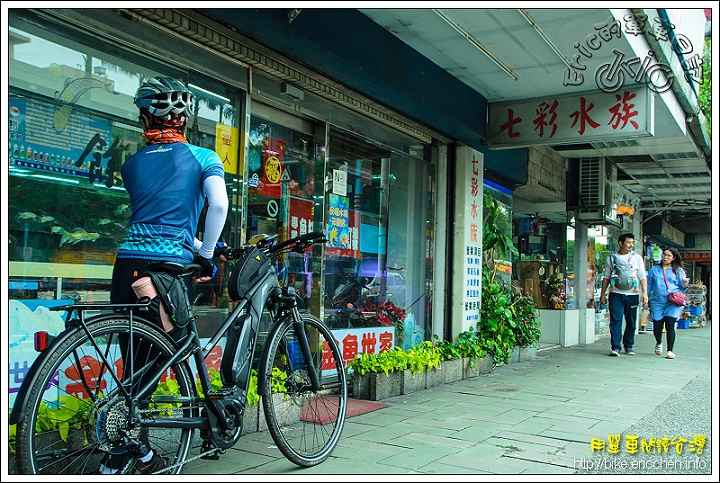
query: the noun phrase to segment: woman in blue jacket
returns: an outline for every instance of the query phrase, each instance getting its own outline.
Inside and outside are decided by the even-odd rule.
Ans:
[[[684,308],[668,301],[668,292],[682,292],[686,291],[690,281],[682,267],[682,261],[680,253],[674,248],[667,248],[663,250],[660,264],[653,266],[647,274],[647,284],[650,297],[649,301],[650,315],[653,322],[653,331],[656,342],[655,354],[662,355],[662,334],[664,326],[667,336],[667,351],[666,358],[671,359],[675,358],[673,351],[675,339],[675,325],[682,313]]]

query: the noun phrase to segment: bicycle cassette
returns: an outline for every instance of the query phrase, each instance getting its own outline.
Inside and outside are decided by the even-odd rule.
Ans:
[[[137,438],[140,431],[139,426],[128,431],[129,425],[129,410],[123,399],[119,398],[114,398],[109,401],[98,411],[98,415],[96,427],[96,433],[100,449],[109,453],[123,453],[127,449],[121,444],[126,437]]]

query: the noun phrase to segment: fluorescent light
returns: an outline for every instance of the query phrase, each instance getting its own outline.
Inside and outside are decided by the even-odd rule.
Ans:
[[[505,72],[516,80],[519,79],[517,75],[496,57],[475,38],[457,23],[452,20],[439,10],[437,9],[432,9],[434,13],[435,13],[444,20],[452,27],[488,57],[492,61]]]
[[[221,100],[226,104],[227,104],[231,103],[229,99],[212,92],[208,91],[193,84],[189,84],[188,87],[195,90],[199,91]]]
[[[534,20],[527,11],[526,9],[518,9],[521,14],[536,31],[546,43],[567,66],[572,69],[571,62],[547,36],[540,28]]]

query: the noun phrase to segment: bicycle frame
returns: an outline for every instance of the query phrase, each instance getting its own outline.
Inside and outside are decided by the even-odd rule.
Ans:
[[[287,307],[293,296],[283,297],[281,288],[273,273],[269,272],[238,304],[206,344],[202,346],[194,317],[188,323],[188,336],[181,342],[176,353],[159,367],[135,396],[132,405],[149,396],[157,385],[157,381],[174,365],[191,357],[195,363],[207,407],[213,413],[211,418],[200,416],[192,418],[165,419],[140,418],[139,426],[208,429],[214,428],[216,423],[224,426],[226,415],[220,400],[211,390],[211,383],[205,359],[218,344],[223,336],[235,333],[237,342],[233,350],[224,352],[221,362],[224,396],[230,396],[245,407],[249,385],[252,362],[264,310],[269,299],[278,298],[283,306],[275,314],[271,311],[270,315],[273,326],[286,314],[292,314],[296,331],[304,335],[304,328],[296,307]],[[67,310],[68,328],[78,325],[86,334],[97,352],[102,364],[108,367],[113,363],[102,353],[87,327],[96,317],[106,317],[110,314],[86,316],[86,311],[95,310],[120,309],[126,311],[131,324],[129,340],[132,344],[132,324],[137,311],[147,308],[150,304],[78,304],[53,308],[53,310]],[[21,418],[27,390],[21,388],[11,416],[10,424]],[[200,403],[202,398],[187,398],[163,395],[154,397],[155,402]],[[113,374],[117,389],[108,396],[129,397],[123,382]],[[299,347],[307,361],[311,358],[309,344],[305,337],[298,337]],[[312,366],[308,366],[309,377],[314,391],[320,387],[319,377]],[[32,375],[45,361],[41,354],[34,362],[28,376]],[[259,378],[258,395],[267,394],[266,378]],[[134,367],[129,367],[131,381],[139,376]],[[266,373],[265,359],[261,357],[260,375]],[[78,313],[78,318],[71,319],[73,311]],[[60,342],[58,338],[51,343]],[[215,439],[216,444],[223,441]]]

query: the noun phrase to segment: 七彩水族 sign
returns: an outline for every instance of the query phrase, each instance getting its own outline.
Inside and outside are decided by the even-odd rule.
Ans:
[[[528,100],[493,103],[489,104],[488,138],[491,148],[508,148],[525,147],[534,145],[584,143],[601,140],[626,139],[651,136],[653,132],[654,98],[651,91],[645,87],[630,89],[623,89],[613,93],[598,91],[562,96],[553,96]]]

